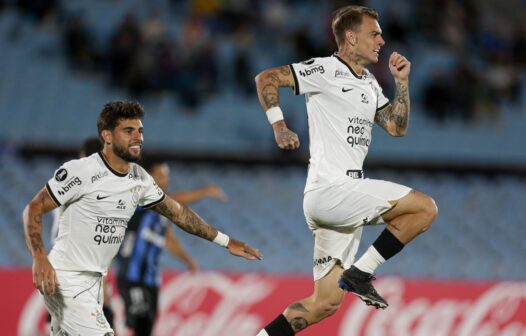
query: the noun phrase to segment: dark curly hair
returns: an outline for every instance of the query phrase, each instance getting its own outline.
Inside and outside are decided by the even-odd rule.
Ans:
[[[364,16],[368,16],[377,20],[379,16],[376,10],[367,7],[354,5],[348,5],[350,6],[343,7],[335,11],[332,22],[332,30],[338,47],[338,49],[345,39],[345,33],[348,29],[356,32],[362,23]]]
[[[114,101],[106,104],[101,111],[97,120],[97,126],[98,132],[100,137],[102,130],[108,130],[113,131],[121,119],[142,119],[144,116],[144,109],[138,102],[134,101],[126,102],[128,101]]]

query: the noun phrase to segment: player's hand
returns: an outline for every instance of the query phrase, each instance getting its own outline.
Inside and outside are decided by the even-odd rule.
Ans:
[[[259,250],[253,248],[247,245],[246,243],[230,238],[227,248],[229,252],[233,255],[243,257],[246,259],[251,260],[257,259],[261,260],[263,257],[259,251]]]
[[[208,186],[205,188],[205,192],[207,196],[225,202],[229,199],[228,198],[224,191],[219,187],[214,185],[210,185],[212,186]]]
[[[46,255],[42,255],[40,256],[35,256],[33,259],[32,274],[33,272],[33,284],[35,288],[39,290],[41,294],[46,295],[51,295],[55,293],[56,286],[58,285],[58,280],[54,269]]]
[[[395,79],[400,80],[407,80],[409,76],[411,64],[404,56],[394,51],[390,56],[389,61],[389,67],[390,71]]]
[[[297,134],[288,129],[284,121],[285,120],[281,120],[276,122],[272,125],[274,132],[275,140],[279,148],[283,149],[292,150],[297,148],[301,145]]]

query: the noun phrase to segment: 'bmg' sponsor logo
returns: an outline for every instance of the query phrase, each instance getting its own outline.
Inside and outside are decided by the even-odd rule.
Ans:
[[[74,187],[74,186],[83,184],[79,177],[74,177],[67,181],[66,184],[59,189],[58,192],[60,195],[64,195]]]
[[[319,72],[321,74],[325,73],[324,67],[322,65],[318,65],[304,70],[300,70],[299,72],[301,76],[306,77]]]

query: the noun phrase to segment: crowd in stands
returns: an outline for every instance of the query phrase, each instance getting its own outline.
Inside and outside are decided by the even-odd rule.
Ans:
[[[150,11],[130,11],[116,24],[112,33],[105,36],[103,43],[97,43],[92,35],[97,23],[85,19],[83,12],[69,12],[61,1],[1,0],[0,9],[13,2],[20,11],[31,14],[40,21],[54,16],[62,34],[64,51],[72,67],[83,71],[104,73],[111,85],[127,89],[135,95],[156,94],[171,91],[188,111],[196,110],[206,98],[230,88],[245,97],[255,97],[253,76],[265,66],[286,64],[318,56],[330,55],[335,49],[330,26],[331,11],[348,2],[336,0],[326,2],[283,0],[267,1],[191,0],[185,1],[165,0],[170,13],[164,13],[152,4]],[[385,63],[391,50],[402,50],[416,64],[419,57],[426,57],[425,50],[443,52],[454,61],[445,66],[426,69],[427,75],[417,84],[421,89],[414,100],[422,105],[429,117],[439,122],[458,120],[468,123],[485,121],[490,123],[499,119],[499,107],[503,104],[525,104],[521,92],[525,76],[526,50],[526,30],[521,17],[526,7],[522,1],[431,0],[427,1],[408,0],[404,2],[385,2],[379,10],[381,24],[387,44],[380,63],[372,69],[388,94],[392,94],[393,84]],[[353,4],[375,5],[376,1],[353,1]]]

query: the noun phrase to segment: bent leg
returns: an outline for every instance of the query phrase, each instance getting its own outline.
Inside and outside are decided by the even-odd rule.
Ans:
[[[394,204],[393,208],[382,215],[383,220],[388,224],[387,229],[404,244],[407,244],[417,236],[429,229],[437,214],[437,207],[433,199],[425,194],[417,191],[412,190],[410,193],[398,200],[389,201]]]
[[[297,332],[334,314],[339,308],[344,297],[344,291],[338,287],[338,280],[343,272],[343,269],[338,262],[326,276],[319,280],[315,281],[314,290],[313,295],[293,303],[284,310],[284,315],[290,323],[294,331]]]
[[[278,336],[293,335],[306,328],[334,314],[339,308],[344,297],[344,291],[338,287],[338,280],[343,272],[341,265],[338,262],[328,273],[325,277],[315,281],[313,294],[311,296],[304,298],[289,305],[282,314],[264,328],[257,336]]]

